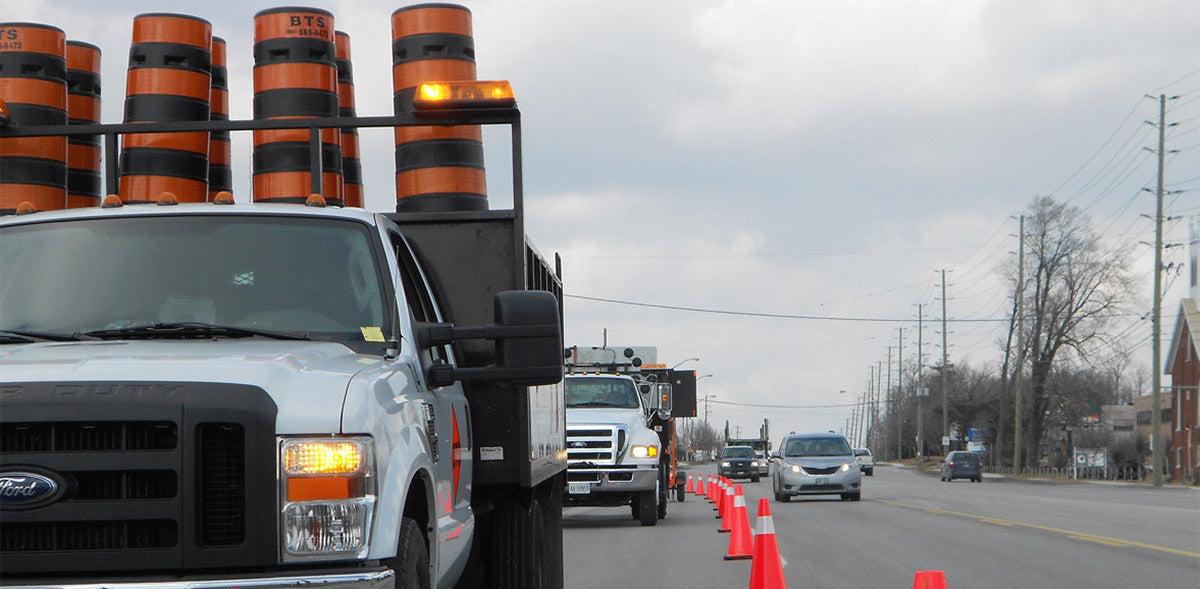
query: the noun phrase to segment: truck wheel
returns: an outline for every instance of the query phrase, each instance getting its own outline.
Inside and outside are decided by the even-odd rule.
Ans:
[[[678,502],[685,502],[686,498],[686,493],[684,485],[677,485],[675,488],[676,493]]]
[[[635,495],[631,500],[629,505],[631,509],[632,517],[635,521],[640,519],[640,504],[638,496]]]
[[[757,483],[760,481],[760,477],[758,476],[754,476],[749,480],[753,483]]]
[[[658,519],[658,501],[659,493],[656,487],[655,490],[639,492],[639,496],[634,502],[637,507],[638,519],[642,526],[656,526]]]
[[[402,517],[401,522],[396,557],[382,561],[384,565],[392,569],[395,573],[397,586],[427,589],[431,587],[429,554],[420,527],[412,518]]]
[[[518,497],[509,497],[497,502],[495,510],[491,515],[489,562],[490,587],[498,589],[540,589],[546,586],[549,551],[544,512],[537,497],[531,498],[527,508]]]

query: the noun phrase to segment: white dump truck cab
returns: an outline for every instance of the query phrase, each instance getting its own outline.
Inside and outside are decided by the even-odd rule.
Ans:
[[[567,418],[567,445],[568,469],[566,505],[630,505],[633,517],[645,525],[655,525],[659,519],[660,503],[665,501],[666,494],[662,443],[658,434],[649,422],[650,416],[636,381],[629,375],[598,374],[572,375],[564,379]]]

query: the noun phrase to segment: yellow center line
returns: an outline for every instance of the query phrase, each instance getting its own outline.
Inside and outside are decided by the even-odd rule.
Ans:
[[[937,514],[949,515],[967,518],[997,525],[1016,526],[1064,535],[1076,539],[1117,547],[1136,547],[1200,559],[1200,553],[1115,538],[1016,521],[932,508],[880,499],[870,499],[873,501],[896,507],[915,509]]]

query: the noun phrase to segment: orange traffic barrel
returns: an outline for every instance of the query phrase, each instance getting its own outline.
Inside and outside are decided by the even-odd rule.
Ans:
[[[486,187],[481,130],[478,125],[449,127],[396,127],[396,211],[487,210]],[[393,86],[394,111],[399,114],[411,111],[413,96],[418,85],[425,82],[477,80],[470,10],[462,6],[450,4],[418,4],[397,10],[392,14]]]
[[[230,131],[211,131],[209,135],[208,170],[208,200],[213,201],[217,194],[223,191],[228,192],[232,191],[231,154]],[[212,59],[210,97],[210,121],[225,121],[229,120],[226,56],[226,42],[218,37],[212,37],[211,52]]]
[[[208,20],[181,14],[150,13],[135,16],[127,80],[124,121],[128,123],[206,121],[210,118],[211,70],[211,26]],[[120,161],[121,175],[119,192],[125,204],[155,203],[164,191],[175,194],[179,202],[205,202],[208,191],[207,186],[209,139],[208,132],[131,134],[123,136]]]
[[[9,124],[14,127],[66,125],[68,121],[65,49],[65,34],[61,29],[40,23],[0,23],[0,96],[7,105]],[[35,210],[50,210],[66,208],[67,156],[67,136],[50,137],[0,138],[0,214],[14,214],[23,202],[29,202]]]
[[[343,193],[344,206],[363,208],[363,190],[359,152],[359,139],[357,127],[342,127],[341,134]],[[356,111],[349,35],[341,31],[335,31],[336,60],[338,88],[338,114],[342,117],[356,117]]]
[[[260,11],[255,16],[254,119],[297,119],[335,117],[338,112],[337,76],[333,16],[330,12],[314,8],[286,7]],[[254,132],[253,163],[253,199],[258,202],[306,203],[311,192],[310,136],[307,128]],[[340,130],[336,128],[321,129],[321,188],[325,203],[334,206],[342,206],[342,194]]]
[[[65,55],[66,59],[67,107],[69,124],[95,124],[100,122],[101,92],[100,60],[101,56],[100,47],[87,43],[73,40],[66,42]],[[102,193],[101,160],[101,140],[99,135],[68,137],[67,208],[95,207],[100,205]]]

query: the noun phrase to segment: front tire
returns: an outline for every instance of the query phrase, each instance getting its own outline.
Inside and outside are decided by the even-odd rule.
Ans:
[[[659,494],[657,488],[655,490],[640,492],[634,504],[637,511],[637,518],[642,526],[655,526],[658,521],[658,507],[657,502]]]
[[[760,481],[760,477],[758,476],[754,476],[749,480],[753,483],[757,483]]]
[[[661,465],[659,471],[659,475],[658,490],[659,492],[657,510],[657,519],[665,519],[670,498],[669,476],[666,465]]]
[[[401,587],[412,587],[422,589],[429,589],[431,585],[429,556],[423,533],[415,520],[404,516],[401,520],[396,556],[381,562],[394,571],[397,585]]]

